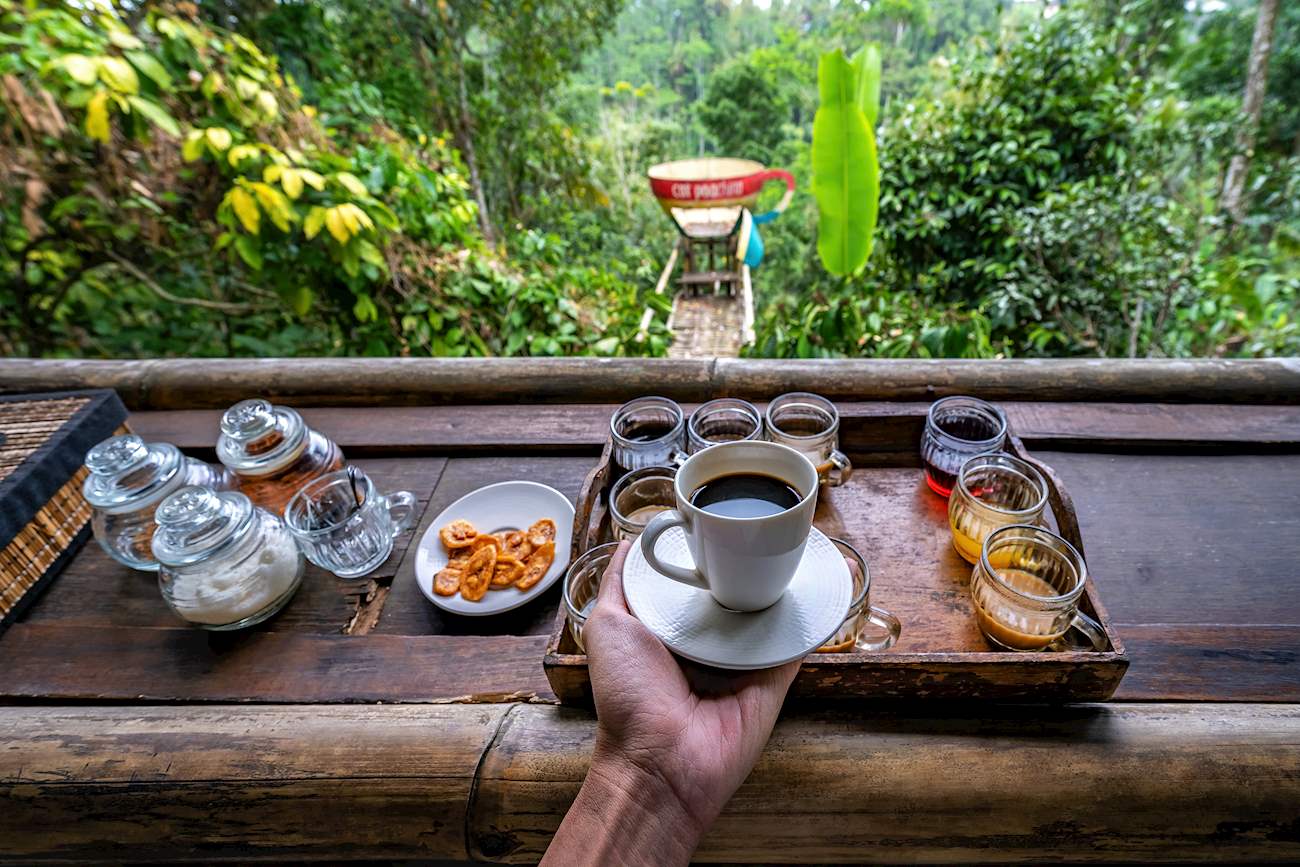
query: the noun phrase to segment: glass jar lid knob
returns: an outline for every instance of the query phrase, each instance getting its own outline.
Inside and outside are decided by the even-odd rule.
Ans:
[[[160,562],[169,565],[185,565],[205,558],[232,539],[242,535],[253,514],[254,509],[248,497],[238,492],[216,492],[204,486],[186,486],[167,497],[156,510],[155,517],[158,527],[152,541],[152,551]]]
[[[116,475],[145,460],[149,454],[147,446],[139,436],[132,434],[113,436],[101,442],[90,449],[86,456],[85,463],[90,472],[97,475]]]

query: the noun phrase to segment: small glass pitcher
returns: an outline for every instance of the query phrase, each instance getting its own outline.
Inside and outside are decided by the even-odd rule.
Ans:
[[[258,506],[279,515],[296,492],[307,482],[343,467],[344,457],[339,445],[307,426],[299,414],[291,408],[274,405],[260,398],[238,402],[223,414],[216,449],[219,460],[239,476],[239,489]]]
[[[115,560],[131,568],[143,571],[155,571],[160,567],[150,548],[155,529],[155,508],[167,496],[187,485],[202,485],[217,490],[235,490],[238,484],[235,475],[225,467],[215,466],[183,455],[176,446],[166,443],[145,443],[138,435],[126,434],[108,438],[89,450],[84,461],[89,473],[83,484],[83,494],[93,508],[92,521],[93,534],[100,546]]]

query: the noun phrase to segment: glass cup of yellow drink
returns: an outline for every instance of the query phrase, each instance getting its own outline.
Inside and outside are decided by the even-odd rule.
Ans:
[[[1041,474],[1031,464],[1011,455],[996,453],[973,456],[962,464],[950,496],[948,512],[954,547],[958,554],[972,564],[978,562],[983,544],[990,533],[1001,527],[1014,524],[1041,524],[1047,498],[1047,485]]]
[[[1088,574],[1082,555],[1064,539],[1043,527],[1012,525],[995,530],[988,536],[972,574],[970,590],[979,627],[987,640],[997,648],[1015,651],[1057,650],[1105,650],[1109,642],[1100,624],[1078,609]],[[1066,634],[1072,630],[1082,634],[1087,643],[1067,641]]]

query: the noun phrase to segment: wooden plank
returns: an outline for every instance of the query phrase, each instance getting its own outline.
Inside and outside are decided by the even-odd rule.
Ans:
[[[544,637],[551,627],[560,599],[559,582],[542,596],[519,609],[490,617],[464,617],[446,614],[425,599],[415,581],[414,558],[408,558],[399,569],[375,632],[390,635],[534,635]],[[496,457],[492,458],[457,458],[449,460],[414,538],[417,542],[438,514],[458,498],[480,487],[500,481],[524,479],[552,486],[573,501],[595,458],[535,458]],[[541,658],[540,653],[535,663],[540,672]]]
[[[1300,857],[1295,805],[1300,802],[1300,708],[1208,704],[1188,706],[1158,704],[1026,709],[978,707],[965,713],[912,716],[854,712],[792,713],[781,720],[757,765],[695,854],[698,862],[909,863],[1061,861],[1292,861]],[[524,706],[510,713],[482,764],[469,817],[470,847],[476,857],[516,863],[534,862],[544,850],[585,775],[596,732],[587,715],[554,707]]]
[[[1117,701],[1179,700],[1196,701],[1300,702],[1300,625],[1172,625],[1120,624],[1116,626],[1134,663],[1113,698]]]
[[[503,405],[350,408],[340,407],[302,408],[306,421],[347,448],[386,454],[443,451],[467,453],[512,449],[534,453],[597,451],[609,437],[609,420],[617,404]],[[1119,446],[1134,449],[1190,444],[1227,447],[1256,444],[1300,445],[1300,407],[1202,404],[1049,403],[1026,401],[1003,401],[1010,425],[1031,447],[1084,447]],[[914,447],[919,438],[928,402],[840,402],[846,445],[856,451]],[[215,444],[221,409],[134,412],[129,420],[134,430],[146,439],[170,442],[188,450],[209,453]],[[882,430],[883,417],[903,415],[893,428]],[[684,410],[691,411],[699,404],[685,403]]]
[[[812,391],[838,399],[926,400],[949,394],[973,394],[991,399],[1166,401],[1201,403],[1300,403],[1300,359],[1195,359],[1015,359],[982,361],[955,359],[846,359],[836,360],[564,358],[554,359],[327,358],[323,359],[166,359],[127,361],[0,359],[0,392],[13,393],[89,387],[116,387],[130,409],[225,407],[251,394],[310,405],[415,405],[431,403],[568,402],[621,402],[637,395],[659,393],[685,401],[728,395],[762,400],[793,389]]]
[[[65,626],[176,627],[182,623],[166,606],[159,592],[157,574],[134,571],[109,558],[94,542],[83,547],[49,591],[27,613],[23,622]],[[273,619],[253,628],[260,631],[342,632],[354,618],[364,600],[392,578],[414,533],[408,531],[395,539],[394,552],[388,560],[363,580],[344,581],[309,563],[302,585],[288,605]],[[425,508],[446,462],[441,458],[356,459],[355,463],[367,472],[381,491],[411,490],[419,501],[418,510]]]
[[[359,636],[272,632],[211,633],[189,628],[96,628],[20,623],[11,626],[0,645],[0,700],[107,701],[183,701],[273,703],[400,702],[476,702],[550,700],[554,699],[541,667],[546,636],[365,635]]]
[[[465,811],[478,761],[508,710],[504,705],[467,707],[170,707],[7,708],[0,718],[0,857],[27,861],[53,859],[150,861],[375,858],[466,858]]]

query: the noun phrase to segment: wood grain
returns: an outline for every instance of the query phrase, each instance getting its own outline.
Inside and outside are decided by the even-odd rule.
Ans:
[[[1015,359],[982,361],[951,359],[845,359],[841,360],[536,358],[518,359],[352,358],[268,359],[164,359],[121,361],[0,359],[0,391],[11,393],[86,387],[114,387],[130,409],[225,407],[252,394],[310,405],[414,405],[430,403],[571,402],[621,402],[644,393],[700,401],[721,395],[765,399],[787,391],[810,390],[837,399],[927,400],[950,394],[972,394],[990,399],[1166,401],[1201,403],[1300,403],[1300,359],[1221,360]]]
[[[1300,703],[1300,626],[1148,624],[1117,624],[1133,663],[1113,698],[1124,701],[1149,701],[1154,700],[1284,702]]]
[[[86,628],[22,623],[12,625],[0,646],[0,700],[87,701],[182,701],[263,703],[400,702],[477,702],[550,700],[554,698],[541,666],[546,636],[364,635],[360,636],[270,632],[210,633],[190,628]]]
[[[695,855],[698,862],[911,863],[1046,861],[1292,861],[1300,857],[1300,709],[1293,707],[1153,704],[1059,708],[967,707],[961,712],[911,715],[852,712],[797,713],[783,716],[752,774],[731,801]],[[587,714],[560,708],[528,706],[512,711],[482,765],[468,823],[474,856],[523,864],[538,859],[585,776],[595,731]]]
[[[610,418],[618,404],[511,405],[374,407],[362,412],[350,407],[308,407],[301,410],[306,421],[348,449],[385,454],[429,453],[436,450],[459,453],[491,452],[502,448],[535,453],[597,452],[608,439]],[[1300,406],[1233,406],[1221,404],[1149,404],[1001,401],[1013,430],[1033,447],[1123,447],[1129,450],[1194,444],[1202,446],[1300,445]],[[912,449],[919,440],[928,402],[839,402],[847,448],[859,452],[879,451],[885,438],[890,448]],[[168,442],[205,454],[214,446],[221,409],[138,411],[131,415],[132,428],[147,440]],[[893,427],[882,429],[884,417],[903,416]],[[682,404],[688,413],[699,404]]]
[[[503,704],[469,707],[93,708],[7,708],[0,716],[0,858],[23,860],[70,859],[131,861],[377,858],[466,858],[465,811],[478,761],[508,710]]]

